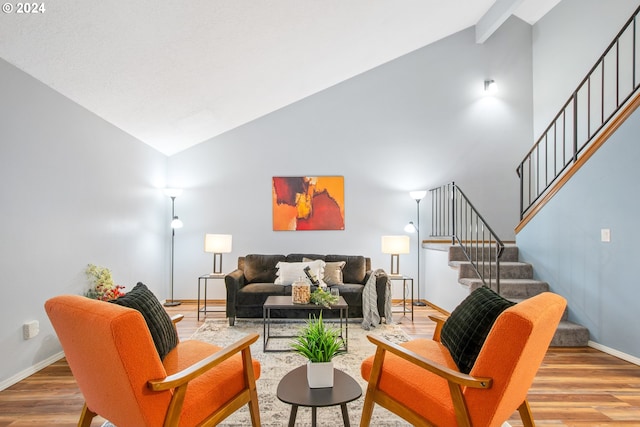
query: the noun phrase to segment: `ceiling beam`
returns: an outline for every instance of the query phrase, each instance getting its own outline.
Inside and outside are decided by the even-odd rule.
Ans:
[[[515,11],[525,0],[497,0],[491,7],[480,19],[476,25],[476,43],[481,44],[485,42]]]

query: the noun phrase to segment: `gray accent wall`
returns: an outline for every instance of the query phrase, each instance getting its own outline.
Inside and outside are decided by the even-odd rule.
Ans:
[[[403,228],[408,221],[416,221],[416,203],[408,195],[409,190],[431,188],[456,180],[500,235],[512,241],[518,219],[515,165],[530,144],[532,131],[531,26],[513,17],[484,44],[476,44],[474,29],[470,28],[351,79],[169,158],[169,178],[186,190],[176,201],[176,211],[185,224],[176,234],[175,294],[177,298],[195,298],[198,276],[211,271],[212,255],[203,251],[204,233],[227,233],[233,235],[233,253],[223,256],[224,272],[234,270],[238,256],[250,253],[318,253],[361,254],[371,257],[373,267],[389,269],[390,257],[381,253],[380,240],[383,235],[405,234]],[[300,176],[343,175],[345,183],[345,231],[272,231],[272,176]],[[410,254],[400,256],[400,272],[415,277],[417,273],[417,239],[413,234]],[[429,238],[431,211],[430,200],[421,202],[421,239]],[[483,81],[491,78],[498,82],[499,91],[495,97],[483,97]],[[224,298],[224,288],[221,282],[208,294],[219,299]],[[399,284],[393,296],[402,295]],[[423,298],[427,284],[421,283]]]
[[[3,230],[0,243],[0,385],[14,382],[62,350],[44,311],[43,303],[49,298],[59,294],[83,294],[89,287],[84,271],[89,262],[110,268],[116,282],[131,289],[137,281],[144,281],[161,299],[167,296],[167,280],[169,199],[159,191],[166,183],[167,157],[123,132],[4,61],[0,60],[0,215]],[[22,324],[34,320],[39,322],[40,335],[28,340],[23,339]]]
[[[531,221],[516,237],[522,259],[533,264],[536,278],[550,283],[552,291],[563,295],[568,301],[570,319],[587,327],[592,341],[633,356],[640,357],[640,329],[636,328],[640,289],[637,280],[638,246],[640,231],[637,226],[637,213],[640,209],[640,202],[637,197],[638,165],[640,158],[640,146],[637,139],[640,134],[640,111],[636,111],[559,192]],[[611,230],[611,242],[601,242],[602,228]]]
[[[640,117],[637,111],[532,220],[516,235],[521,258],[533,264],[536,278],[549,282],[552,290],[566,297],[569,305],[569,318],[588,327],[593,342],[635,357],[640,357],[640,331],[635,327],[638,297],[640,293],[636,284],[637,242],[640,236],[634,220],[639,206],[634,190],[637,180],[637,165],[640,155],[637,139],[640,132]],[[533,27],[534,74],[534,120],[536,132],[541,132],[638,6],[639,1],[617,0],[604,2],[596,0],[564,0]],[[611,229],[611,243],[601,242],[601,229]]]

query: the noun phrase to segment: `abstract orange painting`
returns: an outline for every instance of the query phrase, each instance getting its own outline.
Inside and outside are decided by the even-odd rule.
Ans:
[[[288,230],[344,230],[344,176],[322,176],[318,177],[272,177],[273,214],[273,230],[277,231]]]

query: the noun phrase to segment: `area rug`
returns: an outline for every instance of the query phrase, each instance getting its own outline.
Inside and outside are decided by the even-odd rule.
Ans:
[[[276,394],[277,385],[282,377],[291,370],[306,363],[305,359],[292,352],[283,353],[263,352],[263,328],[262,321],[236,319],[236,326],[230,327],[226,319],[208,319],[190,338],[212,343],[223,347],[229,345],[250,333],[259,333],[260,339],[251,346],[252,356],[261,362],[261,376],[257,381],[261,421],[262,426],[269,427],[287,426],[291,407],[277,399]],[[348,340],[349,352],[334,358],[334,365],[354,378],[362,386],[363,396],[347,405],[351,426],[359,426],[366,384],[360,375],[360,365],[363,359],[374,353],[375,348],[366,338],[367,333],[380,336],[396,343],[406,342],[409,338],[398,325],[380,325],[370,331],[363,330],[359,323],[349,323]],[[385,409],[375,404],[371,425],[378,427],[410,426],[411,425]],[[317,426],[343,426],[340,406],[317,408]],[[245,427],[251,425],[248,408],[245,406],[226,419],[219,425],[233,427]],[[272,326],[272,335],[294,335],[296,330],[305,324],[299,321],[286,322]],[[309,408],[299,407],[295,426],[302,427],[311,426],[311,412]],[[287,346],[287,340],[282,339],[274,341],[274,345]],[[112,423],[105,422],[102,427],[115,427]],[[506,421],[501,427],[511,427]]]
[[[257,386],[262,426],[286,426],[288,422],[291,406],[280,401],[276,395],[277,385],[284,375],[293,369],[306,363],[306,359],[292,352],[263,352],[263,328],[262,321],[238,319],[233,327],[228,326],[227,320],[208,319],[190,338],[212,343],[219,346],[226,346],[251,333],[259,333],[260,339],[251,346],[252,357],[261,362],[261,376],[257,381]],[[351,425],[359,425],[366,384],[360,374],[360,365],[363,359],[374,353],[376,347],[365,338],[367,334],[380,336],[396,343],[404,342],[410,339],[398,325],[381,325],[369,331],[363,330],[359,323],[349,323],[348,338],[348,353],[337,356],[334,360],[334,367],[347,373],[362,386],[363,396],[347,405]],[[406,426],[411,425],[385,409],[375,405],[371,425],[387,427]],[[318,426],[339,426],[343,424],[340,406],[317,408]],[[305,323],[292,321],[272,325],[271,335],[294,335]],[[245,407],[225,420],[221,425],[226,426],[250,426],[249,410]],[[299,407],[296,419],[296,426],[311,426],[311,408]],[[290,341],[286,339],[269,340],[269,348],[275,348],[272,344],[287,347]]]

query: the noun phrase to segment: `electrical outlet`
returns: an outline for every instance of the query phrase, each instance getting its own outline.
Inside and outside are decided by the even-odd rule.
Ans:
[[[27,322],[23,325],[23,337],[26,341],[27,340],[36,336],[39,332],[39,322],[36,320],[33,321]]]
[[[610,242],[611,240],[611,236],[610,229],[601,229],[601,241],[604,242]]]

